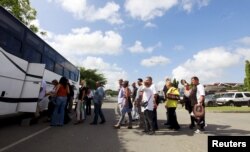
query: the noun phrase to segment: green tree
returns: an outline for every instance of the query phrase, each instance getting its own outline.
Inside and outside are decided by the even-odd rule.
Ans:
[[[117,96],[118,95],[118,91],[114,91],[114,90],[109,89],[105,91],[105,94],[108,95],[113,96]]]
[[[95,84],[97,80],[98,81],[103,85],[104,85],[108,82],[107,81],[103,74],[99,73],[98,72],[96,69],[86,69],[82,67],[80,69],[80,76],[81,80],[85,80],[86,84],[89,88],[93,89],[95,88]]]
[[[244,80],[244,86],[247,91],[250,91],[250,61],[247,60],[245,66],[245,72],[246,76]]]
[[[36,18],[37,13],[35,9],[30,6],[30,1],[28,0],[0,0],[0,5],[2,6],[7,10],[14,16],[18,19],[24,24],[28,27],[34,32],[36,33],[40,30],[35,25],[31,24],[31,21],[35,20]],[[45,33],[40,33],[43,34]]]

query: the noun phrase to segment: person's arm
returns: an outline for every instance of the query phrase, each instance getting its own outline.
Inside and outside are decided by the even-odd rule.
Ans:
[[[199,85],[197,89],[197,92],[199,92],[199,96],[200,95],[198,99],[197,98],[198,102],[197,100],[198,104],[203,104],[205,99],[205,90],[203,86],[201,85]]]
[[[58,84],[55,89],[55,93],[56,95],[58,91],[61,86],[61,84]]]
[[[124,96],[128,102],[128,98],[130,98],[131,93],[128,87],[126,88],[125,89],[125,96]]]
[[[153,87],[153,91],[152,89],[154,98],[153,100],[154,108],[157,108],[157,102],[156,104],[157,98],[157,91],[154,85]]]
[[[202,95],[199,97],[198,104],[203,104],[204,103],[204,99],[205,99],[204,95]]]
[[[69,85],[66,86],[67,94],[71,93],[70,92]]]

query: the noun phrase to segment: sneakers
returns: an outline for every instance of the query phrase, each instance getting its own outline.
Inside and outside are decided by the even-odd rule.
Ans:
[[[150,131],[146,134],[150,135],[154,135],[155,133],[155,131]]]
[[[120,125],[114,125],[113,127],[116,129],[120,129]]]
[[[202,132],[198,129],[194,131],[194,133],[199,134]]]
[[[132,126],[129,126],[126,128],[131,129],[132,129]]]
[[[194,129],[195,125],[190,124],[189,127],[190,129]]]

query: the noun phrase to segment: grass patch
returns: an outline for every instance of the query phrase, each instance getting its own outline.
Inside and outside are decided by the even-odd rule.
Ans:
[[[249,112],[250,114],[250,107],[246,106],[238,107],[224,106],[219,106],[215,107],[206,107],[206,111],[209,112]]]

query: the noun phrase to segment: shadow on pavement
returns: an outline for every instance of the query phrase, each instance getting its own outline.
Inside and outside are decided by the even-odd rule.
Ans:
[[[106,108],[102,109],[106,119],[106,124],[90,125],[93,119],[93,114],[87,118],[84,123],[78,125],[74,125],[74,119],[68,124],[61,127],[52,127],[48,130],[34,137],[15,146],[7,151],[12,152],[47,152],[53,151],[58,152],[127,152],[126,148],[123,143],[119,138],[117,131],[112,128],[112,126],[116,121],[116,117],[115,112],[113,108]]]
[[[211,124],[208,124],[208,125],[202,133],[205,134],[218,136],[241,135],[250,135],[250,131],[249,130],[233,129],[232,129],[230,125]],[[158,120],[158,125],[159,129],[160,130],[156,131],[155,136],[167,135],[176,136],[184,135],[189,136],[194,136],[195,132],[194,134],[195,129],[191,129],[189,128],[189,124],[180,124],[181,128],[181,129],[177,131],[168,129],[164,124],[167,121],[165,120]],[[141,132],[144,130],[136,127],[134,133],[138,135],[145,135],[145,133]]]
[[[208,126],[207,126],[205,131],[203,132],[210,135],[221,136],[226,136],[231,135],[229,136],[236,135],[250,135],[250,130],[233,129],[232,129],[230,125],[226,125],[214,124],[208,124]]]

